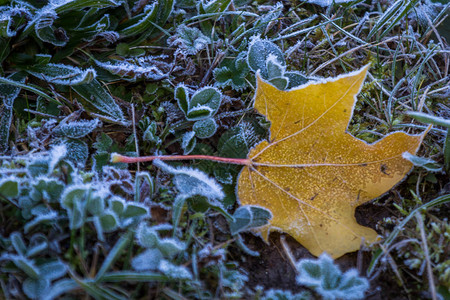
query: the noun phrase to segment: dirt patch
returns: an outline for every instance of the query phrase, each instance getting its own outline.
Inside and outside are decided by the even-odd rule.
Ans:
[[[246,245],[253,250],[257,250],[260,254],[259,258],[240,253],[236,253],[233,259],[239,261],[242,268],[246,271],[249,278],[248,287],[252,291],[258,286],[262,286],[265,290],[270,289],[279,289],[288,290],[297,293],[307,289],[297,284],[295,279],[296,272],[283,248],[280,239],[284,236],[294,258],[297,261],[304,258],[314,258],[314,256],[294,239],[288,235],[276,232],[272,232],[269,238],[269,244],[266,244],[262,239],[251,234],[243,234]],[[402,299],[407,299],[402,289],[393,281],[390,275],[390,281],[386,281],[382,273],[370,282],[371,288],[366,294],[366,299],[372,300],[391,299],[399,300]],[[336,260],[341,270],[345,271],[352,268],[356,268],[360,274],[366,274],[366,272],[371,260],[371,255],[369,251],[361,251],[347,254]],[[371,204],[367,204],[358,208],[356,215],[358,222],[362,225],[374,228],[377,222],[389,215],[389,211],[382,207]]]

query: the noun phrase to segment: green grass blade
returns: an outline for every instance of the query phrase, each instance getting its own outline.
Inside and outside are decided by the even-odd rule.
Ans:
[[[174,281],[166,276],[155,272],[145,272],[123,271],[119,271],[117,272],[112,272],[106,273],[100,278],[99,282],[167,282]],[[176,281],[179,281],[178,278]]]
[[[381,250],[375,253],[367,271],[367,277],[371,276],[375,270],[375,268],[385,252],[384,251],[389,248],[398,235],[403,229],[406,224],[416,215],[416,213],[430,208],[450,202],[450,194],[449,194],[438,197],[433,200],[418,207],[409,213],[409,215],[403,219],[401,223],[397,225],[381,246]]]
[[[447,172],[450,171],[450,127],[447,131],[446,140],[445,139],[444,150],[444,167]]]
[[[96,299],[120,300],[124,300],[128,299],[128,297],[124,297],[118,294],[107,288],[103,287],[92,281],[75,279],[75,280],[81,287],[81,288]]]
[[[393,27],[397,25],[398,22],[406,16],[413,7],[417,4],[418,0],[411,0],[413,1],[409,1],[407,5],[402,6],[403,8],[398,14],[394,20],[390,20],[389,23],[388,27],[382,32],[378,38],[380,40],[389,33],[389,32]]]
[[[450,120],[442,118],[419,112],[407,112],[407,116],[408,115],[421,122],[445,127],[450,129]]]
[[[128,245],[131,240],[133,235],[133,231],[129,231],[119,239],[109,253],[102,265],[100,269],[96,275],[95,280],[96,282],[101,280],[102,277],[105,273],[119,256],[124,248]]]
[[[58,101],[51,97],[41,90],[36,86],[30,84],[26,84],[22,83],[2,77],[0,77],[0,83],[11,85],[22,89],[27,90],[36,94],[43,97],[48,100],[59,105],[62,105]]]
[[[367,39],[368,40],[378,32],[384,25],[388,23],[390,19],[394,16],[405,2],[405,0],[398,0],[398,1],[393,4],[393,5],[389,7],[379,19],[372,29],[369,33]]]

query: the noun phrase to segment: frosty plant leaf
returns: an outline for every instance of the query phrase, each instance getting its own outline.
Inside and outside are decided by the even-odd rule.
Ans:
[[[268,209],[274,214],[269,224],[261,232],[266,241],[271,230],[280,230],[290,234],[313,254],[317,256],[326,251],[334,258],[359,249],[362,242],[371,243],[377,240],[377,233],[372,229],[357,224],[354,214],[356,207],[385,193],[405,177],[414,165],[402,156],[405,151],[415,155],[425,134],[417,135],[409,135],[402,132],[395,132],[373,144],[368,144],[347,133],[346,129],[352,115],[353,107],[367,72],[368,65],[360,70],[335,78],[312,82],[287,91],[281,91],[258,77],[254,107],[271,121],[271,132],[270,141],[263,141],[250,151],[249,156],[250,164],[244,167],[238,179],[238,196],[242,205],[257,205]]]
[[[69,65],[59,64],[53,64],[49,63],[51,64],[34,66],[28,70],[29,73],[41,79],[43,79],[52,83],[64,85],[76,85],[88,83],[95,79],[97,75],[95,69],[89,68],[85,70],[75,67]]]
[[[364,294],[369,287],[367,279],[359,276],[356,269],[349,270],[344,273],[334,264],[332,258],[325,253],[324,253],[317,259],[304,259],[299,261],[296,265],[297,270],[299,274],[296,278],[298,284],[307,286],[314,289],[318,293],[325,299],[364,299]]]
[[[370,244],[377,240],[377,234],[373,229],[359,225],[354,216],[356,207],[382,195],[403,179],[414,165],[403,156],[405,152],[415,155],[426,133],[418,135],[409,135],[403,132],[395,132],[372,144],[367,143],[354,137],[345,131],[351,118],[356,98],[363,84],[368,69],[367,65],[360,70],[334,78],[311,81],[296,88],[284,91],[278,89],[258,75],[255,101],[255,108],[271,122],[270,140],[259,143],[251,150],[247,159],[216,157],[202,155],[172,156],[127,157],[116,154],[112,155],[112,161],[130,163],[142,161],[166,160],[204,159],[227,163],[244,165],[238,179],[238,187],[237,192],[241,205],[259,206],[268,210],[273,214],[268,224],[258,229],[266,241],[271,230],[278,230],[288,233],[315,255],[327,252],[334,258],[359,249],[362,243]]]
[[[170,46],[178,46],[181,52],[183,52],[188,55],[194,55],[198,52],[207,47],[207,45],[211,42],[209,38],[202,33],[199,29],[195,28],[190,28],[183,24],[177,28],[177,34],[171,38]]]

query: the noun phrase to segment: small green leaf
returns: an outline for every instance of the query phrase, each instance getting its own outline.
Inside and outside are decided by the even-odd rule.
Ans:
[[[66,32],[63,28],[56,28],[53,24],[54,19],[56,19],[56,16],[51,16],[43,14],[41,18],[43,18],[36,23],[41,23],[46,25],[42,27],[42,25],[35,25],[35,33],[38,38],[43,42],[49,43],[55,46],[62,47],[66,45],[69,39]],[[50,18],[54,18],[50,24],[48,22]]]
[[[12,259],[15,265],[23,271],[30,277],[34,279],[38,279],[41,275],[40,271],[33,261],[22,256],[13,256]]]
[[[29,298],[34,299],[41,299],[49,288],[50,286],[50,282],[48,279],[42,278],[28,278],[23,282],[22,287],[24,292]]]
[[[125,210],[121,216],[123,218],[135,218],[147,215],[148,213],[148,209],[144,205],[136,203],[127,203],[126,209]]]
[[[100,221],[102,228],[104,232],[111,232],[117,229],[117,228],[119,224],[118,218],[116,214],[114,212],[110,211],[111,212],[106,212],[100,217]]]
[[[256,135],[254,127],[250,124],[245,122],[240,125],[232,128],[225,132],[220,138],[218,143],[219,155],[223,157],[240,158],[246,158],[249,151],[259,140],[258,136]]]
[[[63,276],[67,273],[67,266],[62,262],[58,260],[48,262],[39,266],[40,271],[44,278],[47,280],[51,281],[59,278]]]
[[[217,13],[225,11],[227,9],[231,2],[231,0],[218,0],[206,1],[202,0],[198,2],[198,9],[202,14]]]
[[[237,91],[242,91],[249,85],[245,79],[248,74],[250,70],[248,66],[246,57],[247,53],[242,51],[235,59],[227,59],[222,63],[220,68],[216,68],[213,73],[216,80],[216,84],[214,85],[221,87],[230,86]]]
[[[127,56],[130,50],[130,46],[128,44],[124,43],[119,43],[116,47],[116,53],[121,56]]]
[[[188,111],[189,107],[189,102],[190,100],[189,95],[187,89],[183,84],[180,84],[176,87],[175,92],[175,98],[177,101],[179,107],[185,114],[186,115]]]
[[[249,229],[266,225],[269,221],[272,216],[270,212],[266,209],[259,207],[253,206],[249,206],[245,205],[247,206],[242,206],[237,209],[233,215],[234,221],[229,223],[231,234],[235,235],[235,234]]]
[[[73,86],[72,87],[83,99],[86,103],[90,105],[99,110],[99,112],[95,111],[92,112],[99,113],[103,113],[111,117],[115,120],[119,122],[123,122],[125,121],[123,113],[112,97],[102,86],[97,80],[94,80],[88,84],[84,84]],[[91,111],[93,110],[88,107],[85,107]]]
[[[197,107],[201,107],[205,106],[210,108],[211,112],[210,116],[213,116],[217,111],[221,103],[221,92],[215,88],[211,87],[205,87],[195,92],[189,102],[189,106],[188,113],[193,109]]]
[[[266,61],[266,67],[268,75],[267,79],[278,78],[276,77],[281,77],[284,75],[286,67],[280,63],[277,59],[277,57],[273,55],[269,55],[269,56]]]
[[[284,75],[284,77],[288,78],[289,82],[288,87],[286,88],[290,89],[295,88],[299,86],[308,82],[308,78],[299,72],[285,72]]]
[[[182,251],[186,248],[185,244],[177,240],[170,238],[166,238],[160,240],[157,246],[158,248],[164,256],[168,258],[172,258]]]
[[[75,289],[79,288],[79,285],[74,280],[70,279],[62,279],[52,284],[50,287],[42,297],[41,299],[44,300],[49,300],[58,299],[59,296]]]
[[[95,216],[98,216],[104,213],[105,207],[104,199],[98,195],[91,195],[88,200],[86,206],[87,211],[91,214]]]
[[[10,236],[11,243],[17,253],[23,256],[26,254],[27,250],[27,248],[23,239],[21,233],[17,232],[13,232]]]
[[[2,101],[0,109],[0,153],[5,152],[8,148],[10,129],[11,124],[13,115],[13,109],[14,101],[20,93],[21,89],[20,87],[6,84],[0,84],[0,98]],[[20,73],[13,73],[6,79],[21,83],[23,84],[25,80],[25,76]]]
[[[138,271],[143,271],[156,270],[158,267],[163,256],[159,250],[157,249],[147,249],[133,258],[131,262],[132,268]]]
[[[175,46],[184,53],[188,55],[195,55],[201,50],[207,47],[211,43],[210,39],[206,36],[198,29],[194,27],[188,27],[183,24],[177,27],[177,34],[174,38],[173,42],[170,44]]]
[[[369,287],[369,282],[364,278],[359,276],[357,270],[349,270],[344,273],[343,274],[334,263],[332,258],[328,254],[324,253],[317,259],[303,259],[298,262],[296,266],[299,275],[296,278],[298,283],[312,288],[325,299],[364,299],[364,294]]]
[[[214,135],[217,130],[217,124],[213,118],[208,118],[206,119],[200,120],[194,123],[193,128],[193,130],[198,138],[204,139],[205,138],[209,138]]]
[[[182,141],[181,146],[184,152],[184,155],[187,155],[192,152],[192,151],[195,147],[196,144],[195,133],[194,131],[191,131],[184,133],[182,137]]]
[[[266,79],[270,78],[268,73],[267,66],[267,61],[272,55],[283,67],[285,64],[285,62],[283,54],[278,46],[271,42],[267,40],[263,40],[259,38],[255,38],[251,41],[247,56],[248,64],[251,70],[256,73],[259,69],[262,78]]]
[[[157,232],[152,228],[148,226],[143,223],[141,223],[136,232],[136,238],[138,242],[142,247],[149,248],[153,248],[157,245],[159,238]]]
[[[84,70],[79,68],[68,65],[60,64],[50,64],[44,65],[36,65],[27,69],[28,72],[38,78],[55,84],[68,85],[72,86],[77,85],[90,83],[97,75],[96,71],[92,68],[88,68]]]
[[[246,207],[239,207],[235,212],[233,215],[234,221],[229,224],[231,234],[234,235],[238,233],[247,229],[251,222],[251,210]]]
[[[27,165],[27,170],[30,175],[34,177],[48,173],[49,167],[49,161],[48,159],[44,159],[38,158],[28,163],[30,164]]]
[[[69,227],[72,229],[78,229],[82,227],[84,225],[85,217],[84,203],[78,202],[76,202],[73,208],[73,209],[68,211],[69,221]]]
[[[123,213],[125,208],[125,204],[124,200],[118,197],[114,197],[109,200],[109,205],[112,210],[113,210],[115,214],[119,216]]]
[[[89,148],[86,142],[76,139],[64,139],[63,142],[66,147],[67,151],[65,158],[69,161],[70,161],[77,167],[84,167],[89,156]]]
[[[205,119],[212,116],[213,114],[213,112],[211,108],[207,106],[204,105],[202,106],[195,107],[191,109],[190,108],[186,116],[186,118],[190,121],[195,121]]]
[[[149,126],[145,129],[143,136],[143,140],[146,141],[159,145],[161,142],[161,140],[157,134],[157,129],[156,122],[154,121],[152,121]]]
[[[270,83],[276,87],[281,90],[285,90],[288,87],[289,83],[289,79],[286,77],[276,77],[278,78],[273,78],[269,80]]]
[[[10,199],[18,197],[20,192],[20,187],[19,183],[20,183],[18,178],[10,177],[12,178],[4,178],[0,180],[0,195]]]
[[[402,154],[403,158],[408,160],[416,166],[425,168],[427,170],[433,172],[438,172],[442,171],[442,165],[441,165],[434,161],[430,159],[425,158],[416,156],[411,154],[407,152],[406,152]]]
[[[74,208],[76,204],[77,203],[81,203],[86,201],[90,188],[89,186],[71,186],[67,187],[62,196],[60,201],[63,208],[67,209],[69,210]]]
[[[69,122],[61,122],[52,132],[57,135],[75,139],[81,138],[87,135],[91,132],[98,127],[101,127],[101,123],[97,118],[92,120],[84,120]]]

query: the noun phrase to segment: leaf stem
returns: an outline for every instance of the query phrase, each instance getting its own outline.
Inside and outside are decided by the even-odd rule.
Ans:
[[[219,162],[224,163],[240,165],[245,165],[249,166],[252,164],[251,160],[247,159],[231,158],[227,158],[214,156],[202,155],[186,155],[150,156],[134,157],[124,156],[116,153],[112,153],[111,158],[111,162],[116,163],[128,163],[147,162],[155,160],[169,161],[190,160],[196,160],[194,159],[202,160],[206,160]]]

